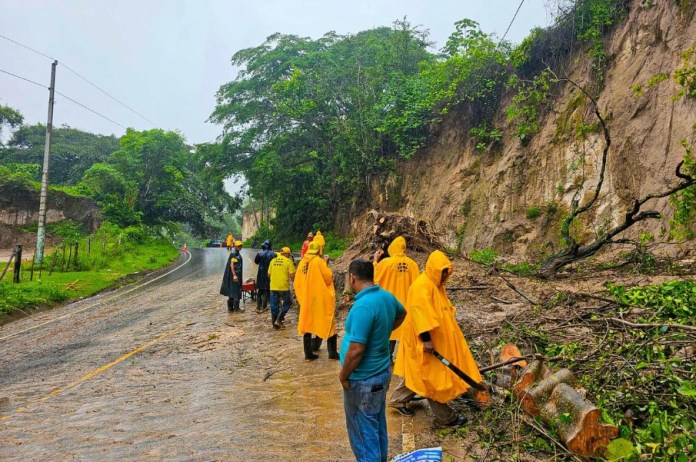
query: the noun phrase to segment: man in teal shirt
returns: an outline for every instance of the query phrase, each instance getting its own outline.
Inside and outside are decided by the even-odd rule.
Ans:
[[[349,284],[355,295],[355,302],[346,318],[345,331],[340,353],[342,367],[339,377],[344,390],[344,407],[350,444],[358,462],[387,461],[388,438],[386,424],[386,396],[391,376],[391,357],[389,351],[389,340],[391,332],[403,322],[406,312],[401,304],[393,295],[374,284],[374,264],[367,260],[354,260],[349,267]]]

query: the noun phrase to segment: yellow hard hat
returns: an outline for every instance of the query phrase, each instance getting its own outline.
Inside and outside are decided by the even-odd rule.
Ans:
[[[237,246],[242,246],[243,244],[244,243],[240,240],[236,240],[238,241],[235,241],[234,245]]]
[[[287,254],[291,253],[291,251],[289,247],[283,247],[281,250],[282,253],[287,253]]]

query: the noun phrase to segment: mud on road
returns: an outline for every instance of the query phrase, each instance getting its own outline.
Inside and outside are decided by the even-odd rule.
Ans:
[[[226,311],[226,299],[217,294],[227,254],[224,249],[193,250],[190,260],[181,259],[177,270],[154,275],[139,284],[16,321],[0,328],[0,427],[0,460],[163,460],[294,460],[353,461],[345,428],[338,362],[328,360],[324,345],[316,362],[304,363],[300,336],[295,335],[296,307],[288,314],[289,328],[277,332],[271,328],[269,312],[257,315],[253,301],[245,303],[246,312],[230,314]],[[416,436],[429,429],[429,420],[424,411],[411,420],[389,411],[390,457],[419,445]],[[254,251],[245,250],[245,277],[255,277]]]

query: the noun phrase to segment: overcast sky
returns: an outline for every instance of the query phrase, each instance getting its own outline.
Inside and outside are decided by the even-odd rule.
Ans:
[[[238,50],[261,44],[268,35],[278,32],[318,38],[326,32],[351,33],[392,23],[396,19],[406,16],[410,22],[427,28],[440,49],[458,19],[469,18],[479,22],[484,31],[503,35],[519,4],[517,0],[200,0],[0,0],[0,34],[58,59],[57,90],[124,126],[147,130],[151,125],[62,67],[63,63],[164,129],[180,131],[190,143],[212,141],[220,134],[220,127],[205,122],[215,106],[214,96],[220,85],[236,77],[229,58]],[[0,72],[0,103],[19,109],[24,114],[26,123],[46,122],[48,91]],[[0,38],[0,69],[14,73],[48,86],[50,79],[50,60]],[[64,124],[91,132],[122,135],[123,129],[57,95],[54,117],[56,126]],[[507,38],[518,44],[534,26],[547,26],[550,17],[543,0],[525,0]]]

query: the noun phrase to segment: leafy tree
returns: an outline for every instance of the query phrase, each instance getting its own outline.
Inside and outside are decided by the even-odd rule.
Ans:
[[[378,129],[384,116],[385,94],[408,76],[419,72],[419,63],[433,58],[427,51],[427,34],[411,27],[406,21],[397,21],[392,29],[384,27],[344,36],[330,33],[317,40],[290,35],[274,34],[258,47],[242,50],[233,56],[232,63],[243,68],[236,80],[222,86],[217,96],[218,104],[210,120],[223,125],[222,152],[213,158],[213,164],[228,175],[243,173],[248,181],[250,195],[270,201],[277,211],[275,225],[288,235],[299,235],[315,224],[329,228],[346,203],[362,200],[372,180],[389,171],[398,155],[394,141],[388,134]]]
[[[118,139],[113,136],[97,135],[66,126],[53,129],[49,178],[52,185],[75,185],[81,180],[83,175],[93,164],[106,161],[111,153],[118,149]],[[6,147],[0,150],[0,164],[34,164],[43,165],[46,126],[40,124],[22,126],[14,132]],[[40,179],[37,175],[36,180]]]
[[[15,128],[23,123],[23,118],[22,114],[18,111],[8,106],[0,105],[0,135],[2,135],[2,130],[4,125],[7,125],[11,128]]]

